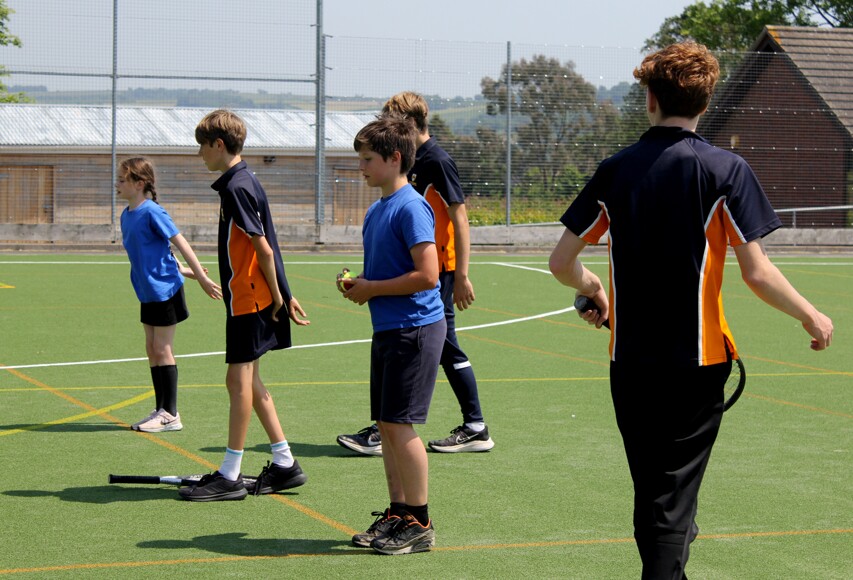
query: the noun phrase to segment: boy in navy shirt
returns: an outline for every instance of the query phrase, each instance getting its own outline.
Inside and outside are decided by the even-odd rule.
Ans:
[[[284,313],[297,325],[308,325],[309,321],[301,318],[305,313],[289,289],[265,191],[241,157],[246,131],[245,123],[235,114],[226,110],[217,110],[207,115],[197,126],[195,137],[200,146],[199,153],[209,170],[222,172],[222,176],[211,186],[221,197],[218,244],[220,279],[227,312],[226,325],[226,384],[230,401],[228,444],[223,461],[216,472],[204,476],[198,485],[179,489],[180,496],[191,501],[240,500],[249,493],[266,494],[303,485],[308,479],[292,454],[284,434],[271,396],[265,387],[259,373],[260,358],[265,352],[291,347],[290,324]],[[244,485],[241,473],[242,456],[253,406],[271,443],[272,463],[263,468],[255,483]]]
[[[594,300],[596,307],[580,316],[600,328],[608,318],[612,334],[610,345],[610,379],[613,404],[634,486],[634,533],[645,579],[684,579],[690,544],[699,532],[695,520],[700,485],[721,424],[723,412],[723,388],[738,352],[722,311],[721,290],[727,247],[732,246],[745,283],[763,301],[800,321],[811,338],[811,349],[822,350],[831,344],[833,323],[797,292],[767,257],[761,238],[781,226],[754,173],[742,157],[711,145],[695,133],[699,118],[706,110],[720,72],[717,61],[704,46],[684,41],[647,56],[633,74],[646,91],[646,109],[652,126],[636,143],[601,163],[596,173],[560,219],[567,228],[550,256],[550,269],[559,282]],[[581,264],[577,257],[586,244],[595,243],[609,230],[610,296],[598,278]],[[665,244],[669,260],[656,275],[648,252]]]

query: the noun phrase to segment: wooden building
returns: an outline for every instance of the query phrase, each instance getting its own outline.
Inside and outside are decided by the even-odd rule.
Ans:
[[[143,155],[155,162],[159,199],[182,229],[216,224],[219,198],[209,186],[219,175],[208,172],[200,158],[194,136],[195,125],[210,109],[182,108],[118,108],[115,119],[115,161],[113,157],[113,113],[110,107],[0,104],[0,224],[69,226],[53,228],[52,236],[61,238],[63,229],[77,236],[87,226],[114,226],[125,203],[113,195],[113,163],[130,156]],[[242,155],[267,190],[277,224],[315,226],[316,222],[315,162],[316,158],[314,113],[307,110],[234,110],[246,122],[248,134]],[[372,113],[331,113],[326,114],[325,185],[322,201],[324,223],[336,225],[360,225],[366,208],[379,194],[364,185],[352,145],[355,133],[376,116]]]
[[[720,60],[725,72],[727,66],[734,68],[730,76],[721,83],[708,111],[701,119],[698,132],[717,146],[730,149],[744,157],[753,168],[784,223],[801,227],[826,227],[843,228],[852,226],[848,209],[787,213],[784,208],[845,206],[851,203],[850,184],[853,154],[853,29],[805,27],[767,26],[749,53],[740,56],[741,60],[733,65],[730,56],[722,55]]]

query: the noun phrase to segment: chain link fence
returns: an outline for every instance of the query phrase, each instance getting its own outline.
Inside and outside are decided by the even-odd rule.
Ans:
[[[411,90],[424,94],[431,108],[431,132],[457,160],[473,227],[555,223],[601,160],[636,140],[648,126],[643,93],[630,74],[643,57],[635,49],[394,39],[328,37],[322,30],[322,2],[303,0],[264,4],[267,9],[232,11],[224,22],[217,2],[178,3],[173,11],[157,12],[147,4],[110,0],[90,0],[85,8],[73,0],[8,1],[16,13],[9,25],[25,46],[0,48],[6,88],[26,102],[0,104],[0,240],[85,241],[88,231],[115,240],[120,234],[116,223],[123,204],[114,195],[115,166],[123,157],[144,154],[156,163],[160,201],[191,240],[215,233],[219,199],[209,186],[217,176],[207,172],[198,156],[192,130],[206,112],[224,106],[245,117],[250,132],[243,155],[268,191],[284,242],[315,242],[329,226],[359,227],[366,208],[379,194],[363,185],[351,138],[395,92]],[[850,202],[851,138],[849,132],[813,93],[784,53],[725,54],[725,75],[698,132],[715,144],[743,155],[755,169],[786,226],[801,228],[847,228],[851,226]],[[35,27],[56,27],[56,43],[48,46],[27,42]]]

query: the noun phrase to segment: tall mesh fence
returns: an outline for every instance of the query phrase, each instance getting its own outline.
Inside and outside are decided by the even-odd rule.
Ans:
[[[636,140],[648,128],[644,93],[630,74],[642,57],[636,50],[592,47],[319,36],[316,1],[261,2],[262,9],[232,11],[223,19],[217,2],[173,3],[169,11],[156,11],[150,4],[110,0],[90,0],[84,8],[75,0],[8,0],[15,11],[8,26],[24,45],[0,47],[0,62],[6,70],[0,81],[25,103],[0,103],[0,224],[110,225],[114,230],[123,204],[114,195],[115,165],[127,156],[145,154],[156,163],[160,200],[181,228],[212,226],[217,220],[218,198],[209,186],[217,176],[208,172],[197,155],[193,127],[209,109],[230,108],[245,116],[250,132],[243,155],[269,193],[277,224],[288,225],[359,225],[368,205],[379,195],[363,183],[351,144],[354,135],[396,91],[411,90],[424,94],[430,106],[431,132],[458,162],[472,226],[556,222],[601,160]],[[715,144],[743,155],[754,168],[785,225],[798,227],[849,228],[851,134],[801,78],[785,53],[723,54],[724,75],[698,132]],[[57,43],[45,46],[27,42],[33,27],[55,27]],[[316,113],[323,115],[323,132],[317,132]]]

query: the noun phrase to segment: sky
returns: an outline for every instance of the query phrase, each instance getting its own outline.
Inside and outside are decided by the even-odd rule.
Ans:
[[[356,94],[396,92],[390,80],[398,70],[409,76],[396,79],[422,92],[455,75],[471,77],[446,91],[466,96],[479,92],[479,79],[486,75],[496,77],[500,74],[502,46],[509,41],[523,58],[524,45],[565,47],[563,59],[578,62],[578,71],[597,85],[612,86],[626,80],[632,83],[631,70],[641,59],[641,45],[657,32],[666,18],[679,15],[692,0],[658,0],[640,3],[635,0],[537,0],[430,0],[426,3],[395,0],[323,0],[323,33],[336,39],[327,43],[338,67],[328,94]],[[282,74],[315,79],[314,53],[316,5],[310,0],[244,0],[230,5],[219,0],[118,0],[119,30],[119,69],[126,77],[122,88],[163,86],[161,81],[129,80],[147,75],[258,76]],[[114,0],[4,0],[14,12],[7,23],[10,32],[20,37],[25,48],[0,47],[0,64],[11,70],[57,72],[61,75],[18,75],[10,83],[47,85],[51,89],[108,89],[112,61]],[[488,43],[489,55],[471,64],[480,54],[466,43]],[[270,92],[311,91],[311,86],[294,84]],[[383,72],[387,83],[361,86],[371,74],[378,79]],[[452,41],[458,43],[397,43],[393,40]],[[600,47],[619,50],[617,63],[614,52],[596,51]],[[364,38],[389,40],[385,42],[358,42]],[[466,60],[454,52],[467,49]],[[200,81],[197,86],[214,86],[210,81]],[[434,68],[434,76],[420,72]],[[418,60],[409,60],[409,53],[415,53]],[[231,43],[223,51],[221,41]],[[227,17],[223,6],[233,12]]]
[[[693,4],[694,0],[655,0],[651,1],[623,0],[537,0],[533,2],[522,0],[430,0],[424,3],[393,0],[323,0],[324,32],[330,35],[447,40],[560,44],[609,47],[638,48],[657,31],[666,18],[679,15],[686,6]],[[418,18],[418,25],[410,23],[408,18]]]

